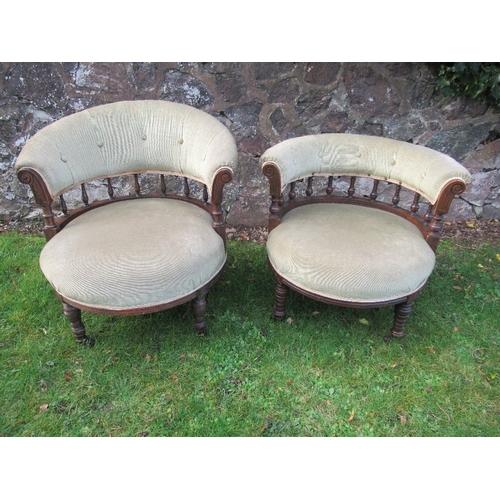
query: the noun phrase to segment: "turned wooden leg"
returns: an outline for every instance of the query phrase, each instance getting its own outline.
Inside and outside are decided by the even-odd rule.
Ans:
[[[78,309],[62,301],[64,314],[69,320],[71,324],[71,329],[75,337],[77,342],[86,345],[93,346],[95,342],[92,338],[87,337],[85,327],[81,319],[81,311]]]
[[[199,336],[200,335],[206,335],[205,311],[206,313],[206,300],[205,296],[207,291],[202,291],[193,301],[194,314],[195,318],[195,328]]]
[[[403,303],[395,305],[394,323],[390,334],[394,337],[401,337],[405,334],[403,330],[407,321],[412,309],[412,303]]]
[[[273,319],[282,320],[285,318],[285,304],[288,291],[288,288],[279,281],[278,281],[275,288],[275,308],[273,316],[275,318]]]

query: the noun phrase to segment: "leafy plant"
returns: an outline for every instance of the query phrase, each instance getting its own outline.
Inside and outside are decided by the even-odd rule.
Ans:
[[[439,67],[436,87],[445,97],[452,97],[462,95],[468,96],[474,99],[480,100],[500,110],[500,63],[469,62],[469,63],[458,62],[456,63],[441,63]]]

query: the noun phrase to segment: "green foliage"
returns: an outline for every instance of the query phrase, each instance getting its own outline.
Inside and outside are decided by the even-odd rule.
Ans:
[[[436,87],[444,96],[449,97],[464,95],[476,99],[480,100],[500,110],[500,63],[486,63],[476,62],[466,63],[461,62],[457,63],[440,63]]]

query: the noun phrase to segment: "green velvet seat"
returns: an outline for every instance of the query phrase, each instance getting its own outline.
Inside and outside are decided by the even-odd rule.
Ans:
[[[356,205],[322,204],[299,207],[284,216],[279,226],[269,234],[267,249],[272,267],[297,287],[330,299],[369,303],[390,301],[411,295],[423,286],[434,268],[435,255],[417,228],[409,222],[393,214]]]
[[[43,249],[40,258],[40,266],[47,279],[59,294],[81,308],[97,307],[108,312],[150,308],[169,302],[181,300],[207,285],[221,272],[226,259],[223,238],[213,230],[211,216],[199,207],[182,201],[169,199],[139,199],[110,204],[93,210],[75,219],[49,241]]]

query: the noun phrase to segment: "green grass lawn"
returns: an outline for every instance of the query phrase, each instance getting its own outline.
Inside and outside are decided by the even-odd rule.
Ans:
[[[43,237],[7,233],[0,235],[0,387],[1,395],[0,432],[2,436],[439,436],[500,436],[500,244],[487,243],[474,248],[445,240],[438,249],[438,264],[425,290],[417,300],[402,339],[385,342],[383,338],[392,326],[392,308],[362,310],[323,305],[292,292],[289,297],[286,322],[270,320],[273,305],[274,281],[266,260],[265,246],[247,242],[228,241],[228,263],[221,280],[209,291],[207,317],[209,335],[200,338],[194,332],[192,311],[187,305],[152,315],[129,317],[113,317],[83,313],[88,334],[97,340],[93,348],[77,345],[56,296],[38,268],[38,255],[44,243]]]

